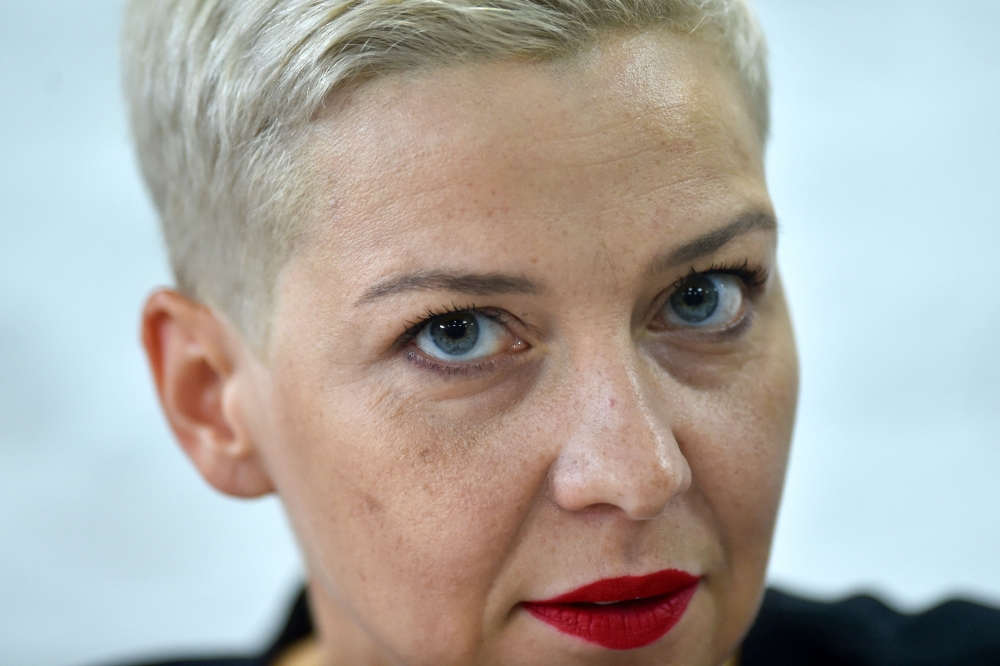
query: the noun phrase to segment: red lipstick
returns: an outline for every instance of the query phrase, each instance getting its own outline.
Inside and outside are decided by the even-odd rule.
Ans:
[[[686,572],[670,569],[643,576],[631,576],[601,580],[548,600],[523,602],[522,605],[531,615],[561,632],[613,650],[628,650],[643,647],[660,639],[680,620],[697,589],[699,578]]]

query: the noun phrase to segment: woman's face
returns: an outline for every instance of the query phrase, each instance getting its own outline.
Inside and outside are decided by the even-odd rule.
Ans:
[[[765,180],[759,139],[734,75],[710,44],[688,37],[653,32],[606,41],[578,58],[558,63],[488,63],[384,78],[363,86],[334,113],[317,121],[309,145],[314,219],[280,278],[275,319],[265,359],[252,371],[254,390],[242,407],[267,473],[285,503],[306,556],[314,608],[330,663],[482,664],[719,664],[737,644],[757,609],[784,473],[796,401],[797,369],[792,333],[775,262],[776,228]]]

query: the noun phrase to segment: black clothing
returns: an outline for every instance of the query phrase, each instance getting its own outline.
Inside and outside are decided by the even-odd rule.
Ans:
[[[758,617],[743,644],[740,666],[1000,666],[1000,610],[964,601],[949,601],[919,615],[900,614],[870,596],[857,596],[835,603],[821,603],[798,598],[768,589]]]
[[[949,601],[919,615],[900,614],[870,596],[857,596],[835,603],[823,603],[801,599],[768,589],[758,616],[741,648],[739,666],[1000,666],[1000,610],[964,601]],[[280,637],[266,652],[255,657],[202,659],[160,662],[146,666],[269,666],[282,651],[313,633],[312,623],[304,592],[299,595]]]

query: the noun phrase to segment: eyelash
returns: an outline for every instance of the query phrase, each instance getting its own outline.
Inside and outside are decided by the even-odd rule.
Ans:
[[[686,274],[676,280],[669,290],[670,295],[687,280],[694,276],[708,274],[725,274],[732,275],[742,280],[747,287],[752,291],[758,290],[768,282],[770,275],[769,271],[762,266],[750,266],[749,260],[745,259],[741,263],[721,264],[713,264],[706,270],[697,270],[693,268]]]
[[[502,310],[491,308],[479,308],[473,302],[466,306],[460,306],[454,302],[449,306],[428,309],[418,320],[405,322],[406,329],[398,339],[397,348],[401,348],[412,342],[433,319],[446,315],[462,312],[471,312],[487,318],[506,328],[513,320],[513,316]],[[736,276],[743,281],[751,291],[757,291],[766,284],[770,276],[769,271],[762,266],[751,266],[746,258],[742,263],[722,264],[714,264],[706,270],[696,270],[692,268],[689,273],[678,279],[669,290],[671,294],[687,280],[696,275],[722,273]],[[450,376],[471,374],[490,370],[496,367],[497,361],[487,359],[479,362],[461,365],[440,363],[427,358],[411,350],[407,355],[408,360],[427,370],[433,371]]]
[[[452,305],[436,309],[427,309],[424,314],[416,321],[405,322],[406,329],[399,339],[399,344],[403,345],[415,339],[431,320],[441,316],[463,312],[471,312],[487,318],[498,324],[506,327],[513,321],[512,316],[501,310],[490,308],[480,309],[473,303],[468,306],[462,306],[452,303]]]
[[[413,341],[432,320],[441,316],[463,312],[475,313],[508,329],[515,318],[505,311],[493,308],[480,308],[473,303],[466,306],[460,306],[454,302],[449,306],[428,310],[416,321],[405,322],[406,329],[397,340],[396,349],[403,348]],[[501,364],[500,359],[488,358],[462,364],[445,363],[427,357],[412,348],[406,354],[406,359],[423,370],[437,373],[449,377],[479,374],[497,369]]]

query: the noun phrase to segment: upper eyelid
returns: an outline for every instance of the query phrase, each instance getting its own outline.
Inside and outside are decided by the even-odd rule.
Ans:
[[[438,309],[427,309],[421,318],[414,322],[406,322],[406,328],[397,339],[396,348],[411,342],[435,318],[457,313],[468,312],[484,316],[509,329],[511,323],[518,322],[529,330],[533,328],[502,308],[477,306],[473,303],[463,307],[453,302],[450,306],[445,306]],[[718,273],[734,275],[740,278],[749,289],[753,290],[767,282],[771,274],[771,270],[760,264],[751,264],[749,259],[745,258],[740,262],[717,264],[713,263],[708,269],[698,270],[692,266],[689,271],[677,279],[663,294],[668,298],[689,278],[696,275],[718,274]]]
[[[431,321],[436,318],[448,315],[465,312],[480,313],[480,309],[473,305],[466,307],[459,307],[454,304],[438,310],[428,308],[416,321],[409,321],[405,322],[405,329],[400,338],[410,335],[415,336]]]
[[[713,264],[706,270],[697,270],[692,266],[688,272],[675,280],[673,284],[667,289],[667,293],[672,293],[691,277],[700,275],[719,274],[725,274],[734,275],[741,278],[747,286],[753,288],[765,284],[771,275],[771,271],[763,265],[751,265],[748,259],[744,259],[742,263],[724,264]]]
[[[438,317],[467,312],[485,317],[509,330],[509,324],[516,318],[501,308],[479,307],[472,305],[468,307],[460,307],[453,305],[442,311],[429,310],[416,322],[408,322],[406,330],[400,335],[395,346],[401,346],[413,341],[430,322]]]

